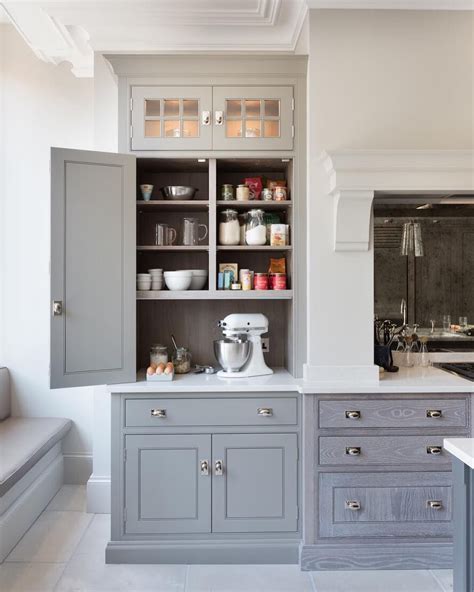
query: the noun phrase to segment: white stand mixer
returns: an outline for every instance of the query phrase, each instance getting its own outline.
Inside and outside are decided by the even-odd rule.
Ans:
[[[217,373],[218,376],[228,378],[241,378],[268,375],[273,374],[273,370],[266,365],[263,354],[261,335],[268,332],[268,320],[266,316],[259,313],[253,314],[231,314],[226,316],[223,320],[219,321],[219,326],[222,330],[225,337],[231,339],[247,339],[250,343],[250,352],[247,360],[239,370],[233,371],[228,371],[222,370]]]

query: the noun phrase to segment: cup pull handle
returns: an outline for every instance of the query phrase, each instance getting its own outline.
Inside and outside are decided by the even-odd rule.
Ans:
[[[346,455],[355,456],[359,456],[361,453],[361,448],[359,447],[346,447]]]
[[[361,412],[358,410],[349,410],[345,411],[345,417],[349,419],[357,420],[361,418]]]
[[[355,500],[347,500],[345,503],[345,508],[352,511],[358,511],[361,509],[361,505],[359,501]]]
[[[431,509],[437,510],[441,510],[443,508],[443,504],[441,500],[428,500],[427,503],[427,507]]]
[[[151,416],[154,417],[165,418],[166,416],[166,409],[151,409]]]
[[[442,416],[442,410],[438,410],[430,409],[426,411],[426,416],[429,418],[441,418]]]
[[[426,450],[427,454],[436,455],[441,455],[442,453],[442,447],[438,446],[428,446]]]
[[[271,417],[273,414],[273,409],[271,408],[259,408],[257,409],[257,413],[259,416],[266,417]]]

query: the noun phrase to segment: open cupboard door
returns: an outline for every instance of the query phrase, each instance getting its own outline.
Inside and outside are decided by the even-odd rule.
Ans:
[[[130,155],[52,148],[51,157],[51,345],[50,378],[51,388],[68,387],[135,381],[136,375],[136,295],[135,291],[136,177],[136,158]]]

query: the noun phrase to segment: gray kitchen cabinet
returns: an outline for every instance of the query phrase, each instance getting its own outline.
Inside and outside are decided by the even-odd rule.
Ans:
[[[135,156],[86,151],[52,148],[51,155],[51,379],[51,388],[113,383],[135,380],[136,372],[135,337],[136,333],[135,274],[135,188],[136,166]]]
[[[131,150],[210,150],[212,146],[212,87],[208,86],[132,86],[131,91]]]
[[[213,466],[214,472],[212,482],[213,532],[297,532],[297,434],[225,434],[213,436]]]
[[[211,510],[209,501],[211,493],[211,476],[208,468],[211,457],[211,435],[179,435],[127,435],[125,439],[126,460],[125,467],[125,530],[126,534],[139,533],[143,534],[158,533],[203,533],[211,531]]]

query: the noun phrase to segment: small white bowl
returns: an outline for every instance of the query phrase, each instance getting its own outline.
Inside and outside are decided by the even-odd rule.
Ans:
[[[191,273],[176,275],[171,272],[164,272],[164,280],[166,285],[169,290],[174,291],[189,290],[193,277]]]
[[[149,268],[148,273],[152,275],[157,274],[161,274],[163,273],[163,269],[157,268],[153,268],[155,269],[150,269]]]
[[[137,290],[140,291],[149,291],[151,288],[151,283],[138,283],[137,286]]]
[[[199,290],[203,289],[207,281],[208,275],[208,271],[204,269],[197,270],[185,270],[188,272],[192,273],[192,280],[190,290]]]
[[[138,280],[149,281],[147,280],[151,281],[151,277],[153,277],[149,274],[137,274],[137,280],[140,281]]]

